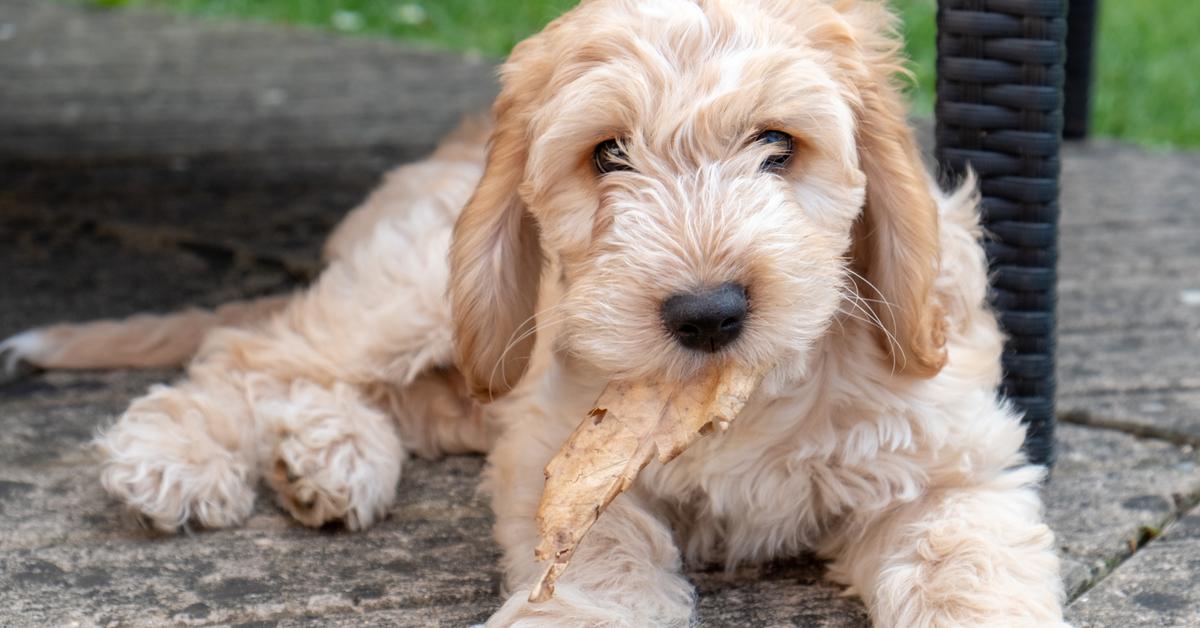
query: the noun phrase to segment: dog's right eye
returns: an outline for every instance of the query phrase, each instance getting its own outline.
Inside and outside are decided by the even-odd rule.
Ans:
[[[784,170],[790,161],[794,151],[794,140],[789,134],[776,130],[766,130],[759,134],[755,140],[759,143],[770,146],[775,152],[767,157],[760,166],[760,170],[764,172],[771,172]]]
[[[634,170],[628,162],[628,157],[616,139],[609,139],[600,143],[594,148],[593,161],[596,170],[602,174],[617,171],[625,171]]]

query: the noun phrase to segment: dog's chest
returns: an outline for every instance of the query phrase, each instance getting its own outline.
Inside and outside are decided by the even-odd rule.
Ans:
[[[676,528],[691,558],[705,561],[764,560],[813,548],[851,512],[886,508],[890,504],[916,496],[923,482],[923,471],[913,458],[913,436],[910,424],[901,417],[880,416],[875,408],[811,398],[806,402],[775,403],[750,407],[728,432],[702,440],[682,456],[667,465],[651,465],[644,474],[643,487],[670,507]]]
[[[664,465],[653,461],[639,476],[636,491],[649,496],[669,516],[690,559],[709,561],[764,560],[813,548],[851,512],[886,508],[898,499],[910,499],[919,493],[924,478],[914,432],[917,421],[900,407],[886,408],[855,392],[863,388],[843,377],[835,388],[823,377],[767,400],[752,400],[725,433],[712,434],[697,441],[679,457]],[[599,393],[597,383],[565,377],[566,371],[551,368],[536,400],[547,410],[540,415],[559,418],[555,426],[564,440]],[[851,392],[831,393],[834,388]]]

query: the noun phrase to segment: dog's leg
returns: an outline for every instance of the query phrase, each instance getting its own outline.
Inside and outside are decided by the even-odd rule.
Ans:
[[[449,308],[444,296],[450,223],[415,211],[403,221],[387,221],[377,226],[368,243],[333,262],[318,282],[237,351],[240,359],[250,362],[252,369],[289,384],[285,395],[252,404],[263,443],[278,439],[262,457],[263,472],[285,506],[298,520],[310,526],[341,519],[349,528],[363,528],[382,516],[393,501],[403,453],[401,438],[416,452],[431,456],[447,452],[477,451],[488,444],[486,429],[449,364],[451,348]]]
[[[105,460],[102,481],[108,491],[146,516],[158,529],[173,530],[192,520],[208,528],[237,524],[250,513],[254,497],[252,487],[261,474],[278,493],[281,504],[303,523],[314,526],[339,519],[355,530],[376,521],[392,502],[403,453],[394,422],[363,393],[368,387],[344,382],[335,365],[296,332],[305,326],[290,309],[284,316],[259,329],[221,329],[211,335],[188,371],[188,378],[173,387],[158,387],[134,402],[118,422],[96,440]]]
[[[296,339],[286,334],[297,321],[286,317],[260,330],[220,329],[209,338],[188,370],[188,378],[173,387],[158,387],[134,402],[116,424],[101,434],[97,443],[105,459],[102,481],[108,491],[146,516],[158,528],[171,531],[191,520],[209,528],[237,524],[249,514],[253,504],[253,483],[261,474],[277,492],[282,505],[300,521],[313,526],[340,519],[353,529],[365,527],[381,516],[392,502],[403,453],[394,422],[364,395],[360,386],[341,382]]]
[[[927,496],[860,525],[865,535],[845,542],[830,570],[834,578],[850,584],[866,601],[875,625],[920,627],[949,626],[1062,626],[1063,593],[1052,531],[1041,521],[1041,505],[1035,488],[1041,476],[1039,468],[1025,467],[1004,471],[990,481],[931,489]]]
[[[645,497],[635,491],[616,498],[575,551],[573,559],[557,583],[553,598],[543,603],[529,603],[530,589],[546,565],[535,562],[533,551],[538,539],[534,518],[544,481],[542,470],[558,443],[566,438],[569,428],[558,437],[541,428],[538,433],[523,433],[518,428],[503,435],[491,456],[487,482],[496,516],[495,535],[504,551],[505,582],[510,596],[489,622],[488,626],[542,626],[558,628],[576,626],[684,626],[689,623],[694,605],[694,589],[681,573],[681,558],[668,524],[656,514]]]
[[[487,453],[499,432],[497,423],[486,415],[483,408],[469,397],[464,378],[455,367],[435,367],[427,370],[406,386],[390,386],[369,387],[367,391],[378,406],[385,408],[397,424],[407,451],[428,459],[434,459],[449,454]]]
[[[450,217],[437,206],[419,205],[401,219],[384,220],[361,246],[333,262],[310,289],[293,297],[285,307],[260,324],[244,328],[222,328],[210,333],[188,371],[188,379],[176,387],[159,389],[139,401],[98,440],[106,457],[105,486],[116,496],[149,516],[159,528],[173,529],[191,518],[207,526],[231,525],[247,515],[252,500],[248,487],[256,474],[266,477],[289,512],[310,526],[341,518],[350,528],[367,526],[391,504],[403,452],[389,409],[411,433],[427,428],[417,442],[421,450],[460,450],[487,442],[485,437],[472,433],[470,416],[444,428],[429,429],[427,423],[445,420],[462,406],[438,402],[445,392],[426,380],[426,374],[449,363],[451,350],[449,308],[445,298]],[[228,506],[197,483],[208,482],[217,469],[242,481],[236,507]],[[389,401],[408,399],[411,407],[390,408]],[[423,422],[412,414],[422,407],[432,410]]]

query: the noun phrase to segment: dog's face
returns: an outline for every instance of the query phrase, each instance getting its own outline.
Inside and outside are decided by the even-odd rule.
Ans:
[[[890,74],[896,69],[886,14],[871,4],[838,12],[822,2],[717,2],[592,0],[517,47],[505,68],[486,174],[455,229],[452,288],[460,364],[477,395],[503,394],[521,376],[532,345],[533,326],[555,330],[560,351],[615,378],[649,376],[684,377],[709,360],[798,368],[841,309],[877,324],[885,351],[898,370],[920,375],[935,373],[942,360],[930,287],[937,265],[937,217]],[[534,313],[538,282],[548,258],[558,270],[565,297],[547,311]]]

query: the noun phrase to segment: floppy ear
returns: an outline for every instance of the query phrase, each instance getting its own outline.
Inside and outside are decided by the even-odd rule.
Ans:
[[[939,215],[917,144],[906,118],[907,108],[895,80],[904,70],[900,41],[895,35],[895,17],[880,4],[859,2],[841,4],[842,24],[830,23],[824,31],[824,46],[835,54],[856,99],[856,138],[860,167],[866,176],[866,203],[855,230],[852,250],[854,267],[867,281],[859,281],[859,289],[882,326],[878,336],[898,372],[926,378],[937,374],[945,362],[945,319],[932,287],[940,267]]]
[[[526,371],[535,341],[535,313],[542,262],[542,257],[536,223],[518,194],[518,188],[523,178],[527,152],[523,115],[511,98],[502,94],[493,110],[497,121],[490,141],[484,174],[456,222],[450,253],[450,294],[455,330],[455,347],[457,362],[473,396],[485,402],[510,391]]]

